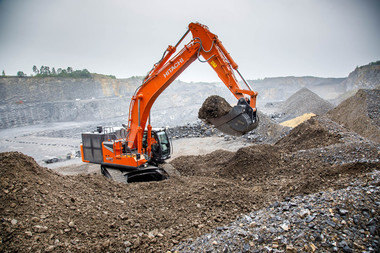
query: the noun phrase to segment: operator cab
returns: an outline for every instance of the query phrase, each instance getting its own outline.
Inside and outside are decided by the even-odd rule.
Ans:
[[[156,142],[156,143],[152,145],[152,153],[151,162],[158,164],[163,163],[167,158],[168,160],[171,156],[171,144],[165,129],[163,128],[153,128],[152,131],[152,136]],[[147,131],[144,132],[143,141],[143,148],[147,148]]]

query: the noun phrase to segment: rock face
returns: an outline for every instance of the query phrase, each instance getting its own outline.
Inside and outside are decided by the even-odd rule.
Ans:
[[[380,99],[380,89],[367,90],[369,89],[362,89],[357,92],[354,96],[349,98],[344,101],[338,106],[326,114],[331,119],[358,133],[364,137],[368,138],[373,141],[380,143],[380,113],[379,109]]]
[[[95,77],[93,78],[28,78],[18,78],[12,77],[0,78],[0,113],[1,117],[0,128],[5,128],[29,125],[48,122],[75,121],[102,119],[120,116],[127,114],[130,98],[136,87],[133,79],[125,80],[120,80],[108,78]]]
[[[350,73],[348,77],[343,83],[346,87],[347,90],[368,89],[373,89],[379,86],[380,84],[380,61],[376,62],[370,64],[358,67],[352,72]]]
[[[133,78],[127,79],[114,79],[95,76],[92,78],[64,78],[48,77],[44,78],[30,77],[19,78],[15,77],[0,77],[0,98],[1,104],[30,103],[51,102],[77,100],[86,100],[94,98],[100,98],[117,97],[129,95],[134,92],[134,91],[137,86]]]

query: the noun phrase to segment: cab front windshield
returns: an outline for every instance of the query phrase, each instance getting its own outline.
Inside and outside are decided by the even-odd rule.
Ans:
[[[168,156],[170,153],[170,148],[168,139],[165,131],[159,131],[161,132],[157,132],[157,137],[161,147],[162,155],[164,156]]]

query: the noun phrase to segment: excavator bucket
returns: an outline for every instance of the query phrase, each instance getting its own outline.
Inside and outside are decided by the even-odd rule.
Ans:
[[[235,136],[239,136],[243,135],[256,128],[259,123],[259,119],[256,110],[253,110],[244,98],[240,98],[236,106],[232,107],[231,111],[225,115],[217,118],[211,118],[207,119],[210,123],[214,125],[217,129],[226,134]]]

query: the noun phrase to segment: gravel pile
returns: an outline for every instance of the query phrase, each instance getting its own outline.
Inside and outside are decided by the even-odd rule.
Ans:
[[[313,113],[317,115],[321,115],[326,113],[334,107],[332,104],[323,99],[313,92],[306,88],[302,88],[302,89],[298,91],[286,100],[280,107],[280,112],[278,112],[279,120],[283,122],[302,115],[306,113]]]
[[[207,137],[215,135],[219,135],[222,136],[222,135],[218,130],[211,126],[201,121],[197,121],[197,122],[191,124],[189,123],[185,125],[181,126],[171,127],[167,128],[167,132],[169,137],[173,139],[186,138],[203,137]]]
[[[248,214],[225,226],[218,227],[212,232],[195,239],[190,239],[186,242],[181,243],[172,250],[176,252],[310,252],[378,252],[380,239],[379,219],[380,209],[380,172],[376,171],[367,175],[367,180],[364,182],[360,180],[353,182],[351,186],[341,190],[322,192],[304,196],[296,196],[292,198],[287,198],[281,202],[275,202],[267,207]]]
[[[380,100],[380,89],[375,89],[371,90],[367,89],[368,90],[360,90],[353,96],[343,101],[340,105],[333,109],[329,111],[326,115],[331,119],[341,124],[349,129],[358,133],[364,137],[376,142],[380,143],[380,112],[379,108]]]
[[[167,132],[170,138],[174,139],[185,138],[205,137],[216,136],[223,137],[227,140],[239,138],[248,142],[249,143],[270,143],[270,144],[274,143],[286,135],[290,130],[290,128],[282,126],[269,118],[269,117],[262,113],[258,112],[259,117],[260,119],[259,126],[255,129],[244,135],[240,137],[232,136],[227,135],[221,132],[217,129],[212,126],[201,121],[196,122],[191,124],[189,123],[185,125],[181,126],[167,128]]]

